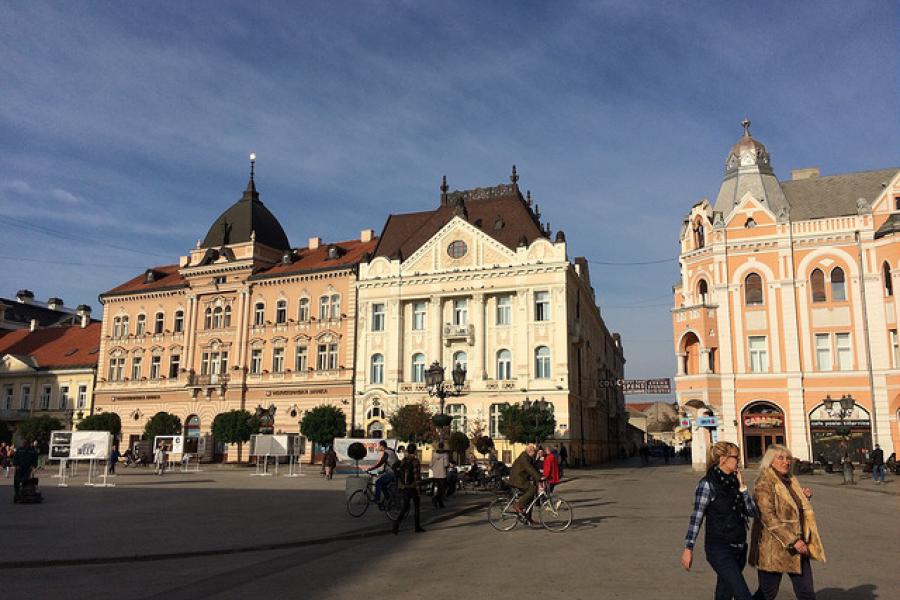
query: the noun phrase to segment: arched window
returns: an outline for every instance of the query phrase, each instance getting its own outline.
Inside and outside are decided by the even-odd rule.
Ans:
[[[418,383],[424,382],[425,378],[424,376],[425,372],[425,356],[421,353],[417,353],[412,356],[411,373],[412,381]]]
[[[700,373],[699,362],[700,355],[699,351],[700,345],[699,340],[693,332],[689,332],[683,337],[684,371],[684,375],[694,375]]]
[[[700,303],[704,305],[708,304],[708,287],[707,283],[705,279],[701,279],[698,284],[698,294]]]
[[[335,294],[331,296],[331,313],[333,319],[339,319],[341,315],[341,302],[340,295]]]
[[[215,307],[213,310],[213,328],[217,329],[222,328],[223,324],[223,309],[220,307]]]
[[[882,269],[883,279],[883,283],[886,296],[893,296],[893,285],[891,275],[891,269],[888,262],[884,261]]]
[[[232,311],[231,306],[226,306],[224,309],[224,313],[223,326],[227,328],[231,326],[231,319]]]
[[[298,317],[298,321],[304,322],[309,320],[309,298],[302,298],[299,300]]]
[[[184,328],[184,310],[179,310],[175,312],[174,318],[173,329],[174,333],[179,333],[183,332]]]
[[[821,269],[815,268],[810,275],[810,283],[812,298],[812,302],[826,302],[826,297],[824,275]]]
[[[748,305],[758,305],[763,304],[763,297],[762,280],[760,275],[756,273],[751,273],[746,276],[744,283],[745,291],[745,303]]]
[[[277,301],[276,305],[275,322],[279,324],[284,324],[287,320],[287,300],[281,299]]]
[[[458,351],[453,354],[453,360],[452,362],[454,370],[457,364],[467,371],[467,354],[462,351]]]
[[[843,269],[839,267],[835,267],[831,272],[830,278],[831,282],[832,301],[846,301],[846,294],[845,277]]]
[[[157,312],[155,316],[154,329],[154,334],[162,334],[164,331],[164,322],[165,318],[163,312]]]
[[[262,302],[256,302],[254,310],[254,325],[261,326],[265,324],[265,304]]]
[[[695,222],[694,233],[695,245],[697,249],[705,247],[705,233],[701,218],[698,217]]]
[[[538,346],[535,351],[535,378],[540,379],[548,379],[551,377],[550,362],[550,349],[545,346]]]
[[[211,329],[213,326],[212,312],[212,308],[207,307],[204,312],[204,325],[205,329]]]
[[[384,358],[382,354],[374,354],[371,358],[370,379],[370,383],[375,384],[383,384],[384,380]]]
[[[136,318],[136,330],[135,335],[140,336],[144,335],[146,331],[146,315],[140,314]]]
[[[321,296],[320,300],[319,319],[322,320],[326,320],[330,318],[330,303],[329,296]]]
[[[384,418],[384,414],[382,409],[378,406],[374,406],[367,411],[366,416],[367,420],[378,418]]]
[[[512,379],[511,364],[511,354],[509,350],[504,349],[497,352],[497,380],[508,380]]]

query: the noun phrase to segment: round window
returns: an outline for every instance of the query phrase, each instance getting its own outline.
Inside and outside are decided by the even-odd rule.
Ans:
[[[466,243],[460,240],[456,240],[449,245],[448,249],[448,253],[450,257],[455,258],[460,258],[464,256],[467,252],[467,248]]]

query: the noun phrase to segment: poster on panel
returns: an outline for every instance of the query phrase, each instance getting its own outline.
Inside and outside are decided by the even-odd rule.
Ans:
[[[340,462],[348,464],[355,464],[355,461],[348,456],[347,451],[350,445],[356,442],[363,444],[367,451],[366,457],[359,461],[360,466],[367,466],[375,464],[380,457],[379,442],[385,441],[389,448],[396,450],[398,443],[397,439],[361,438],[338,438],[334,440],[334,449]]]

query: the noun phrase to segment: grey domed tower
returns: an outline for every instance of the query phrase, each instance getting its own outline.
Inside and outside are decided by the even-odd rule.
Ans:
[[[746,119],[742,122],[744,130],[742,137],[732,147],[727,157],[725,165],[725,175],[714,205],[714,211],[721,213],[725,220],[747,192],[765,205],[775,214],[779,221],[787,219],[789,212],[789,206],[781,187],[772,169],[769,153],[764,145],[752,137],[749,131],[750,121]]]

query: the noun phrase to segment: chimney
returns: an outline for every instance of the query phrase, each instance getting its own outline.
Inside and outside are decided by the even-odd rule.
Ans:
[[[792,170],[792,180],[794,181],[808,179],[816,177],[819,177],[820,173],[819,168],[815,167],[807,168],[796,169]]]
[[[80,322],[81,328],[86,328],[89,323],[90,323],[92,310],[90,306],[83,304],[77,306],[76,311],[76,315],[80,317]]]
[[[317,249],[323,242],[322,238],[318,237],[309,237],[308,249],[313,250]]]
[[[30,331],[33,332],[38,328],[38,323],[37,319],[31,319],[30,324]]]
[[[62,310],[64,303],[62,299],[57,297],[50,297],[47,302],[47,307],[52,310]]]
[[[30,304],[34,298],[34,294],[31,290],[25,289],[17,291],[16,296],[18,302],[26,304]]]
[[[371,241],[374,237],[374,229],[365,229],[361,231],[360,237],[360,241],[364,243]]]

